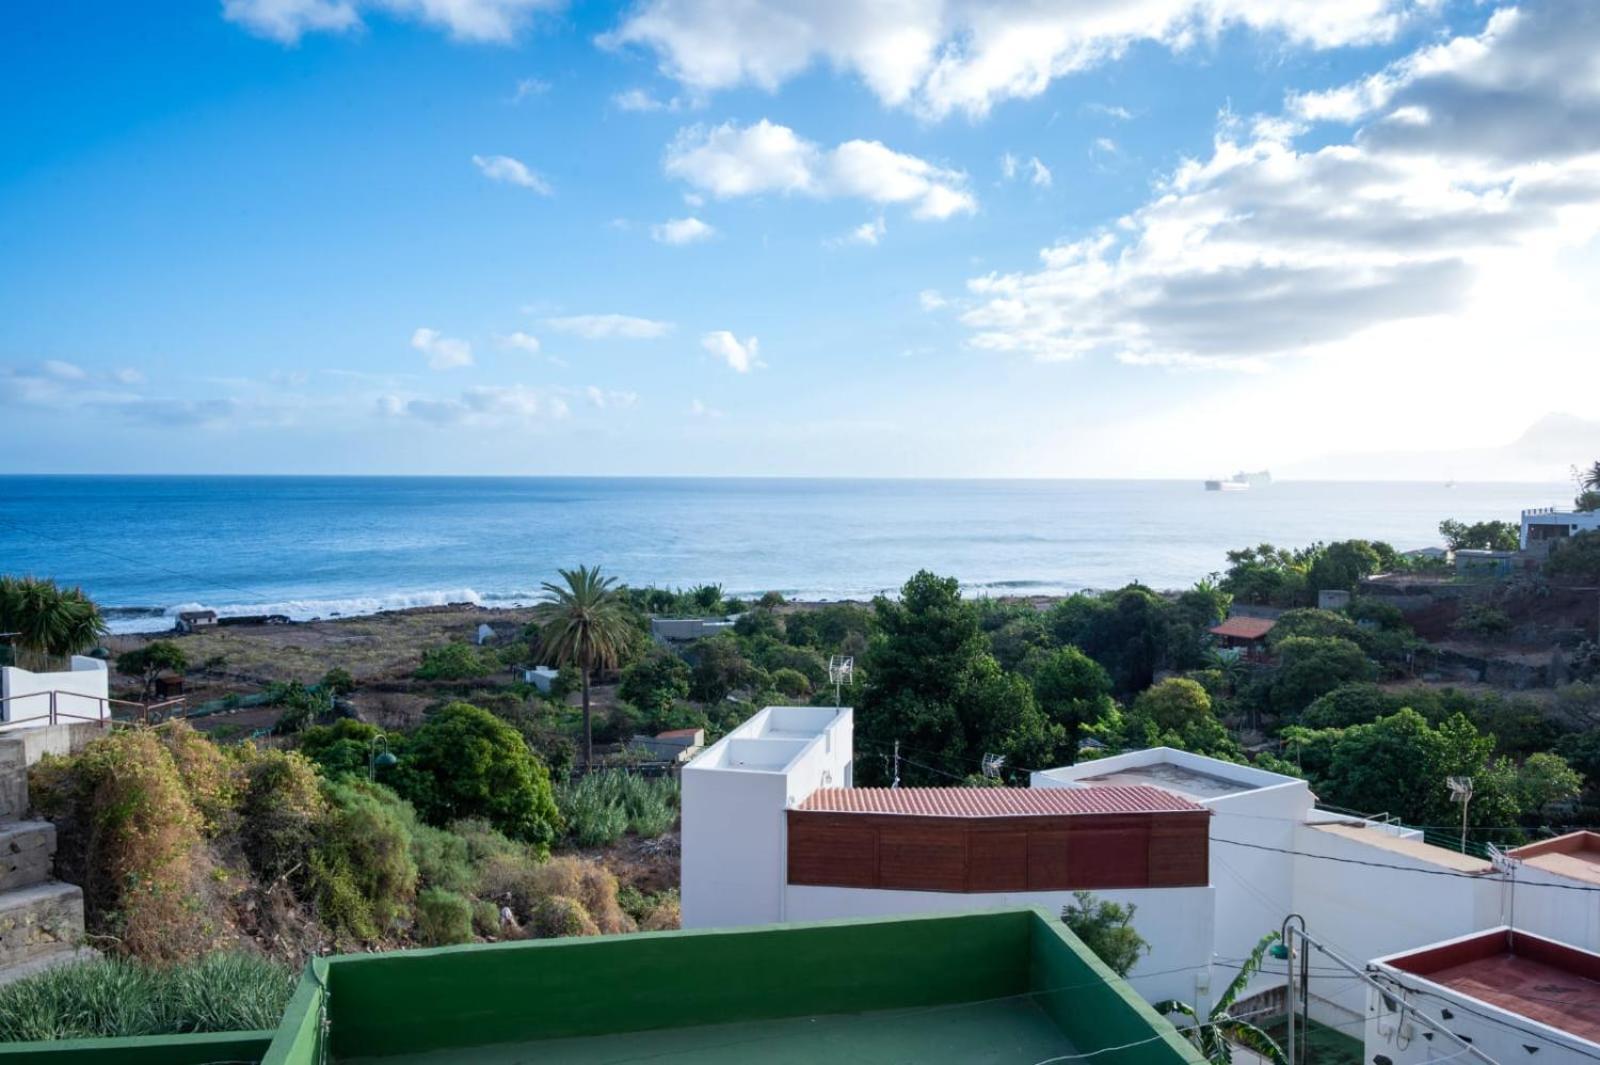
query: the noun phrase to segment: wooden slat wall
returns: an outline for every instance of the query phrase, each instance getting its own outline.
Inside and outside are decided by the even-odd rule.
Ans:
[[[788,880],[789,884],[955,892],[994,892],[1197,886],[1209,884],[1209,812],[989,818],[930,817],[789,810],[788,815]]]

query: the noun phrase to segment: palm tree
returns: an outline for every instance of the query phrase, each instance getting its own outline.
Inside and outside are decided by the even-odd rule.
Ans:
[[[1580,473],[1582,486],[1585,490],[1600,491],[1600,461],[1596,461],[1589,469]]]
[[[61,658],[90,649],[106,634],[107,628],[97,606],[78,588],[62,589],[49,579],[0,577],[0,632],[8,634],[13,646],[24,654],[28,665],[35,667],[48,666],[50,658]]]
[[[574,664],[581,672],[583,724],[583,763],[586,769],[592,765],[592,731],[590,697],[591,674],[597,669],[614,668],[633,639],[633,630],[624,611],[622,600],[613,587],[616,578],[602,577],[598,567],[579,566],[576,570],[558,570],[565,584],[542,583],[548,599],[538,608],[541,652],[547,664],[558,666]]]
[[[1252,1051],[1276,1065],[1289,1065],[1284,1052],[1264,1030],[1245,1020],[1233,1017],[1230,1011],[1252,976],[1259,971],[1268,948],[1280,938],[1278,932],[1270,932],[1260,940],[1234,979],[1223,992],[1203,1024],[1195,1008],[1178,1000],[1168,1000],[1156,1004],[1154,1008],[1160,1014],[1178,1013],[1194,1022],[1194,1026],[1181,1030],[1213,1065],[1232,1065],[1232,1044],[1236,1043]]]

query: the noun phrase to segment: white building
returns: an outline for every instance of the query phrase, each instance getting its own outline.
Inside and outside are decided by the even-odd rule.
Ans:
[[[1032,904],[1056,913],[1082,888],[1100,898],[1137,905],[1136,924],[1153,949],[1128,976],[1133,986],[1149,998],[1209,1002],[1215,905],[1207,866],[1208,809],[1174,792],[1142,785],[1070,790],[963,788],[854,788],[851,709],[769,706],[702,753],[682,770],[682,907],[684,928],[698,928],[847,917],[960,911]]]
[[[34,672],[14,667],[0,667],[0,728],[40,727],[52,724],[86,720],[99,721],[110,716],[109,697],[109,674],[106,661],[77,654],[71,658],[69,671]]]
[[[1370,989],[1364,1044],[1366,1060],[1416,1065],[1463,1053],[1458,1046],[1415,1022],[1416,1012],[1445,1023],[1449,1031],[1500,1065],[1536,1061],[1541,1065],[1588,1065],[1600,1056],[1600,955],[1524,931],[1501,926],[1373,960],[1369,969],[1384,991]]]
[[[650,619],[651,637],[670,646],[682,645],[732,631],[738,617],[653,618]]]
[[[1587,512],[1569,511],[1548,507],[1524,510],[1521,515],[1520,546],[1522,550],[1545,554],[1553,544],[1582,532],[1600,530],[1600,512]]]
[[[545,666],[522,669],[522,678],[524,683],[532,685],[541,693],[549,694],[553,683],[559,678],[559,671],[553,668]]]

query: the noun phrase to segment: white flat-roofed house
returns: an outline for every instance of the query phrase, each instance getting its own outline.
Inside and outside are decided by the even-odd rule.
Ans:
[[[1547,554],[1551,547],[1582,532],[1600,530],[1600,511],[1591,512],[1571,511],[1548,507],[1524,510],[1521,515],[1520,548],[1541,557]]]
[[[1145,998],[1206,1002],[1210,992],[1214,904],[1207,857],[1209,811],[1190,799],[1143,784],[1081,791],[974,787],[926,788],[855,788],[852,709],[767,707],[707,749],[682,769],[682,908],[684,928],[980,910],[1029,904],[1057,914],[1082,889],[1098,898],[1137,905],[1135,923],[1152,948],[1128,976]]]

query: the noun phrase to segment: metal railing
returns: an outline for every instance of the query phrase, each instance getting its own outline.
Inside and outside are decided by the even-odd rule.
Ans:
[[[182,697],[151,704],[55,689],[0,698],[0,731],[26,726],[51,725],[81,721],[95,723],[108,727],[114,724],[155,724],[172,716],[171,711],[184,705]],[[12,716],[18,704],[28,703],[30,709],[38,709],[40,699],[45,701],[45,712],[19,717]],[[99,714],[75,713],[62,707],[64,701],[70,706],[83,702],[94,704]],[[130,708],[130,712],[118,718],[117,707]]]

